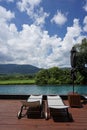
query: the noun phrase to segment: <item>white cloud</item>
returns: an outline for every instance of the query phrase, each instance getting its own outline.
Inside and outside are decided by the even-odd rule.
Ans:
[[[3,1],[10,2],[14,2],[14,0],[0,0],[0,2]]]
[[[7,0],[10,2],[14,2],[14,0]]]
[[[33,10],[32,9],[32,13],[34,13],[34,16],[32,16],[33,20],[34,18],[35,20],[31,25],[25,24],[22,25],[22,27],[21,31],[18,31],[16,25],[13,23],[11,23],[11,19],[12,19],[16,16],[11,11],[7,10],[3,7],[0,6],[0,28],[4,28],[2,29],[0,29],[0,63],[10,63],[25,64],[29,64],[34,65],[40,67],[46,68],[50,67],[57,66],[61,67],[70,66],[70,51],[73,45],[79,42],[83,39],[84,36],[81,35],[82,30],[78,19],[74,19],[73,21],[73,25],[71,27],[67,27],[67,31],[65,36],[62,40],[58,35],[50,36],[48,32],[49,31],[43,30],[45,29],[40,26],[43,25],[45,21],[45,18],[48,17],[48,14],[40,7],[35,14]],[[87,22],[87,17],[85,17],[83,22],[85,26]],[[41,0],[36,0],[39,1],[35,3],[38,3],[38,4],[33,3],[33,0],[31,4],[37,6],[39,3],[40,1]],[[28,8],[29,7],[25,6],[26,8],[27,14],[30,16]],[[27,3],[27,0],[25,0],[25,3]],[[24,2],[23,0],[20,2]]]
[[[42,0],[22,0],[20,3],[20,0],[17,4],[18,7],[20,11],[25,12],[27,12],[27,15],[32,19],[34,24],[43,26],[45,22],[46,17],[50,16],[49,15],[48,13],[44,12],[43,8],[38,6],[40,5],[38,4],[40,4]],[[36,8],[37,7],[39,8]]]
[[[17,3],[17,4],[20,11],[27,11],[29,9],[31,11],[37,6],[40,4],[41,0],[22,0]]]
[[[13,13],[9,10],[7,11],[4,7],[0,6],[0,29],[1,27],[0,32],[0,58],[1,62],[4,62],[10,60],[8,61],[12,60],[12,58],[10,54],[8,53],[11,53],[7,50],[9,50],[9,46],[7,42],[8,42],[8,40],[12,38],[13,36],[14,38],[14,34],[12,34],[12,30],[9,29],[13,28],[10,26],[14,26],[14,27],[16,31],[16,28],[14,24],[10,24],[11,20],[11,19],[15,17],[14,13]]]
[[[79,24],[79,20],[78,19],[74,19],[73,21],[73,25],[71,27],[67,27],[67,32],[64,38],[63,39],[63,40],[60,39],[56,37],[54,38],[56,42],[55,43],[57,44],[54,44],[54,40],[52,40],[52,41],[54,45],[53,48],[52,46],[53,51],[47,59],[47,62],[49,67],[54,66],[58,66],[63,67],[70,66],[70,51],[73,45],[77,44],[75,43],[80,43],[81,41],[84,37],[82,36],[81,35],[82,30]]]
[[[9,10],[7,11],[4,7],[0,6],[0,24],[2,22],[9,21],[13,18],[15,17],[14,13],[13,13]]]
[[[67,32],[64,38],[63,43],[63,48],[65,49],[70,48],[71,50],[71,48],[75,43],[76,40],[80,35],[82,31],[82,30],[79,24],[79,20],[78,19],[74,19],[73,22],[73,26],[71,27],[67,27]]]
[[[73,44],[77,43],[78,39],[82,40],[81,39],[82,37],[80,36],[81,28],[79,24],[79,20],[78,19],[74,19],[73,24],[72,26],[67,28],[67,33],[65,36],[63,40],[59,37],[57,35],[51,36],[49,36],[48,31],[43,30],[40,26],[36,26],[35,24],[31,24],[31,25],[24,24],[21,31],[18,32],[16,27],[15,24],[9,24],[9,26],[6,22],[2,23],[2,25],[0,23],[1,27],[3,25],[3,30],[5,31],[0,30],[0,63],[8,63],[27,64],[31,64],[40,67],[46,68],[56,66],[62,67],[69,66],[70,64],[70,50],[73,45]]]
[[[44,25],[45,24],[45,20],[47,16],[48,18],[49,14],[43,11],[43,8],[41,8],[39,9],[37,14],[33,13],[35,14],[31,17],[34,19],[34,22],[35,20],[34,24],[39,25]]]
[[[83,21],[84,26],[83,29],[86,33],[87,31],[87,17],[86,15]]]
[[[84,1],[86,2],[83,8],[87,13],[87,0]]]
[[[66,66],[70,66],[70,51],[73,45],[77,44],[79,40],[80,43],[81,41],[83,37],[84,36],[81,36],[82,29],[81,28],[79,24],[79,20],[78,19],[74,19],[73,21],[73,25],[71,27],[67,27],[67,31],[65,36],[63,40],[61,42],[61,47],[59,51],[60,57],[60,66],[64,67],[64,66],[68,65]],[[59,59],[58,56],[57,58]]]
[[[62,12],[61,14],[61,11],[57,11],[57,12],[51,20],[51,22],[56,23],[56,24],[61,26],[61,25],[65,24],[65,23],[67,20],[66,14],[65,16]]]
[[[8,38],[10,39],[10,38],[15,36],[13,35],[12,37],[12,33],[10,29],[12,27],[9,27],[13,25],[16,31],[16,28],[14,24],[10,24],[12,18],[13,19],[15,17],[14,13],[13,13],[10,11],[9,10],[7,11],[4,7],[0,6],[0,29],[1,27],[0,32],[0,39],[1,41],[4,40],[2,41],[7,42]],[[13,31],[14,31],[14,30],[13,29]]]
[[[41,2],[41,0],[22,0],[18,2],[17,1],[17,6],[20,11],[23,12],[27,12],[27,13],[31,18],[35,17],[31,15],[34,15],[34,13],[37,14],[37,12],[35,12],[36,7],[39,7],[39,5]]]

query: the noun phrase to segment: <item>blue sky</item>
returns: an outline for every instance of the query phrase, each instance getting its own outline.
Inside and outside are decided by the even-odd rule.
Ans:
[[[70,65],[70,51],[73,45],[77,44],[78,43],[80,44],[82,39],[87,37],[87,0],[0,0],[0,53],[0,63],[3,64],[11,63],[20,64],[30,64],[39,67],[47,68],[55,66],[62,67],[69,67]]]

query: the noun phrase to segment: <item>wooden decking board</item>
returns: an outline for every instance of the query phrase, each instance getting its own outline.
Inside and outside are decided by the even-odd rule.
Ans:
[[[26,117],[21,118],[23,119],[18,120],[17,117],[17,112],[20,110],[21,104],[20,100],[0,100],[0,130],[30,130],[28,129],[33,130],[59,130],[57,129],[66,130],[87,130],[87,104],[81,104],[84,106],[81,108],[69,108],[69,113],[71,113],[73,120],[72,122],[54,122],[54,120],[52,118],[48,120],[42,119],[29,119]],[[65,102],[68,106],[68,101],[66,101]]]

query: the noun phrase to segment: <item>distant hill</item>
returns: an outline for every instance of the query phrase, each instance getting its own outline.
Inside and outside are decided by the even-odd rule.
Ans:
[[[0,64],[0,74],[33,74],[37,73],[40,69],[40,68],[30,65],[25,65],[11,64]]]

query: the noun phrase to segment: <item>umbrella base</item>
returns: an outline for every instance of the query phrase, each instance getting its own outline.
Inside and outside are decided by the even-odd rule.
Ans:
[[[71,92],[73,93],[69,93],[68,96],[68,100],[71,108],[72,107],[81,107],[81,98],[79,94],[75,93]]]

